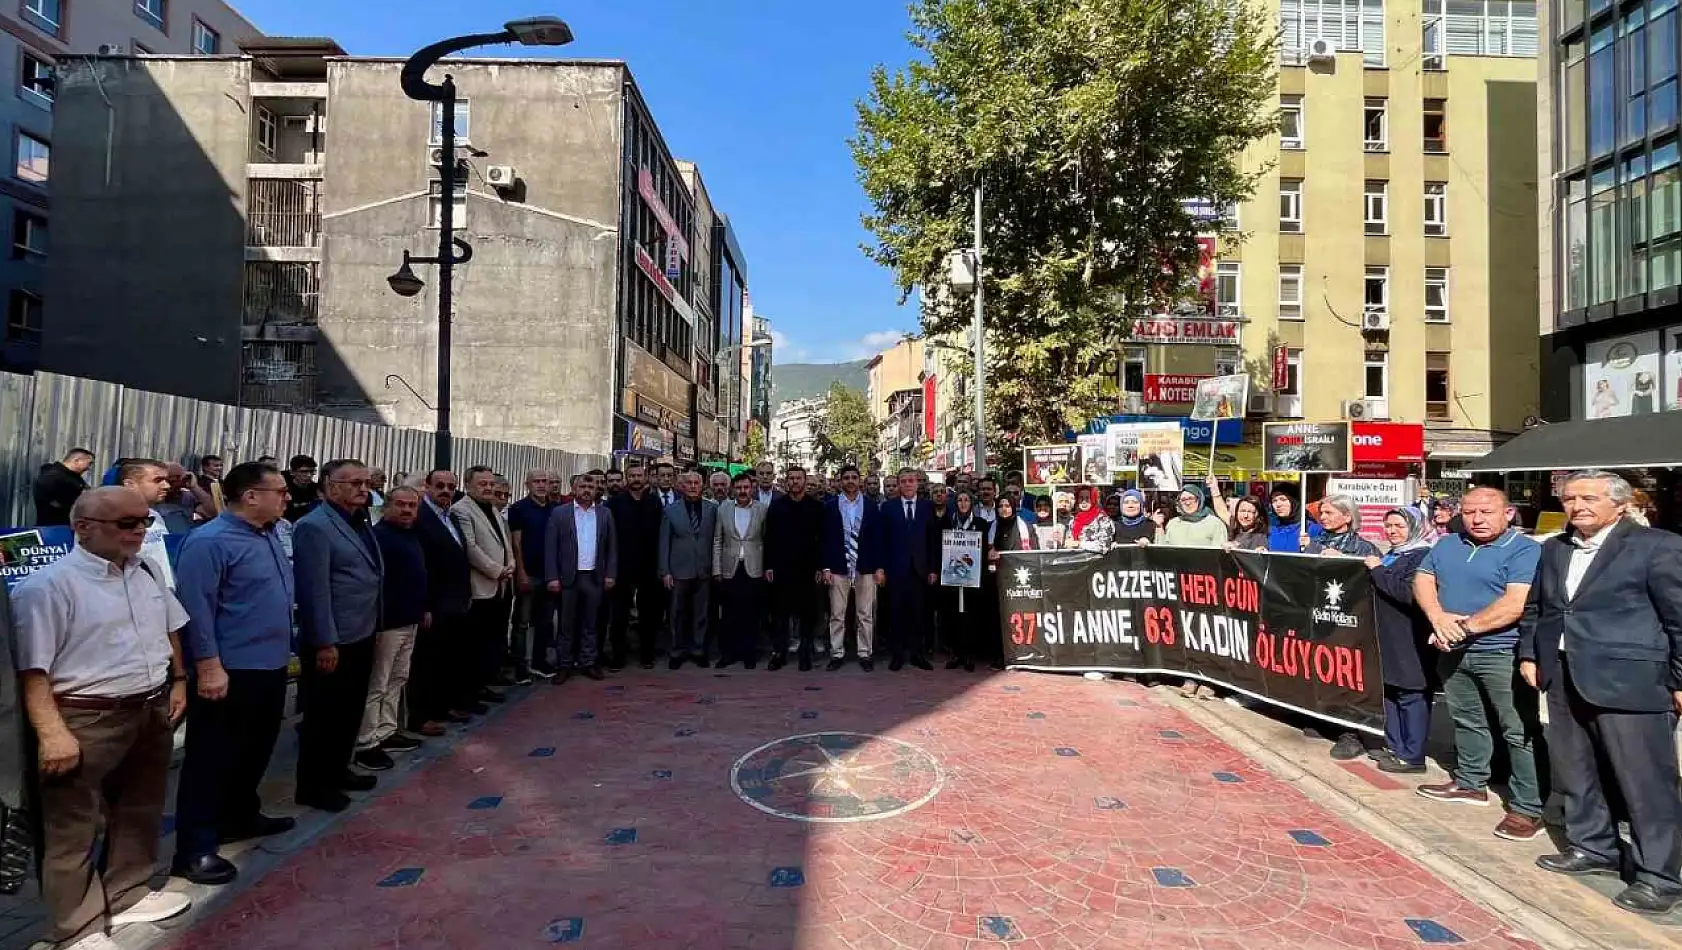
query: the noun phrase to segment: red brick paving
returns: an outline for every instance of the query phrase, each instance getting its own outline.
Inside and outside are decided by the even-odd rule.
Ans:
[[[1394,950],[1458,941],[1467,948],[1527,946],[1489,912],[1465,900],[1414,864],[1348,827],[1135,685],[1039,674],[863,673],[661,671],[546,687],[298,854],[208,919],[177,935],[172,946],[187,949],[510,948],[558,945],[646,950],[949,950],[1007,945],[1035,950],[1135,947],[1199,950],[1360,948]],[[887,819],[823,824],[792,821],[749,807],[730,787],[731,766],[749,751],[779,738],[820,732],[889,736],[911,744],[939,763],[941,789],[927,804]],[[750,765],[768,786],[765,804],[835,814],[857,809],[831,781],[816,801],[796,793],[820,753],[807,741],[800,756],[759,755]],[[854,751],[842,740],[834,751],[889,777],[869,788],[883,802],[930,787],[927,759],[876,743]],[[798,869],[803,884],[772,887],[777,869]],[[608,843],[617,829],[635,829],[634,843]]]

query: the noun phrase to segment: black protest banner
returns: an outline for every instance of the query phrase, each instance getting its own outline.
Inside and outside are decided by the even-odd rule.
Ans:
[[[1318,718],[1374,733],[1383,732],[1382,686],[1370,580],[1363,563],[1350,559],[1160,547],[1126,547],[1102,555],[1080,552],[1007,552],[999,565],[1002,631],[1009,665],[1029,669],[1172,674],[1200,678]]]

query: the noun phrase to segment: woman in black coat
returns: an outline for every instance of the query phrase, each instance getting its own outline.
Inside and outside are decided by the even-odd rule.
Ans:
[[[1425,771],[1425,745],[1429,732],[1433,683],[1429,672],[1435,667],[1428,641],[1432,630],[1421,609],[1414,602],[1412,589],[1415,573],[1433,543],[1431,526],[1415,509],[1397,508],[1384,515],[1384,530],[1391,547],[1387,555],[1366,557],[1375,590],[1375,614],[1384,684],[1385,729],[1388,748],[1374,756],[1381,771],[1400,773],[1421,773]]]
[[[990,620],[996,611],[986,610],[988,601],[982,588],[968,588],[941,586],[938,591],[939,625],[953,654],[946,665],[947,670],[961,667],[973,673],[978,656],[991,656],[986,637],[998,638],[997,623]],[[987,540],[988,524],[975,508],[975,495],[966,489],[956,493],[940,526],[942,530],[978,531],[982,539],[981,561],[971,566],[977,577],[985,574],[990,547]]]

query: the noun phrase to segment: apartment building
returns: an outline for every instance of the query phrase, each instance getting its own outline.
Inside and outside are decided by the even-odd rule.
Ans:
[[[721,340],[746,307],[741,254],[694,168],[677,164],[625,63],[477,58],[450,61],[458,90],[456,155],[442,154],[440,106],[406,99],[398,82],[401,60],[351,57],[328,39],[271,39],[212,60],[159,56],[98,57],[74,63],[62,76],[57,197],[60,219],[48,284],[60,301],[44,336],[43,366],[222,403],[302,410],[394,425],[431,427],[438,355],[437,282],[433,267],[415,265],[426,286],[417,297],[397,297],[386,284],[405,252],[435,254],[442,198],[437,175],[443,161],[457,163],[454,224],[474,255],[456,270],[452,325],[453,429],[478,436],[596,454],[616,450],[695,460],[700,409],[712,420],[729,413],[712,370]]]
[[[910,425],[901,425],[902,421],[913,416],[921,419],[925,341],[918,339],[905,339],[894,346],[875,355],[867,365],[867,396],[872,420],[878,430],[878,451],[875,460],[889,470],[911,462],[921,441]]]
[[[0,258],[0,295],[6,306],[5,334],[0,339],[0,369],[27,372],[36,369],[47,309],[45,268],[49,257],[51,160],[56,139],[53,127],[58,62],[68,57],[128,52],[221,55],[236,50],[239,43],[260,36],[260,31],[227,3],[216,0],[22,0],[0,17],[0,74],[12,77],[12,90],[0,97],[0,132],[12,150],[13,172],[0,177],[0,221],[11,227],[12,251]]]
[[[1271,0],[1280,25],[1279,133],[1249,149],[1244,163],[1264,173],[1254,198],[1229,215],[1211,215],[1223,233],[1213,269],[1216,319],[1169,317],[1123,353],[1122,388],[1138,411],[1180,410],[1197,376],[1243,370],[1274,386],[1251,406],[1277,418],[1390,420],[1425,424],[1431,475],[1452,470],[1517,433],[1538,407],[1538,369],[1533,340],[1537,308],[1537,4],[1523,0]]]

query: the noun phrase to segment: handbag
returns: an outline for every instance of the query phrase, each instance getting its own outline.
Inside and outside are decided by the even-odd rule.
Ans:
[[[30,876],[33,865],[33,842],[26,813],[0,804],[0,895],[16,895]]]

